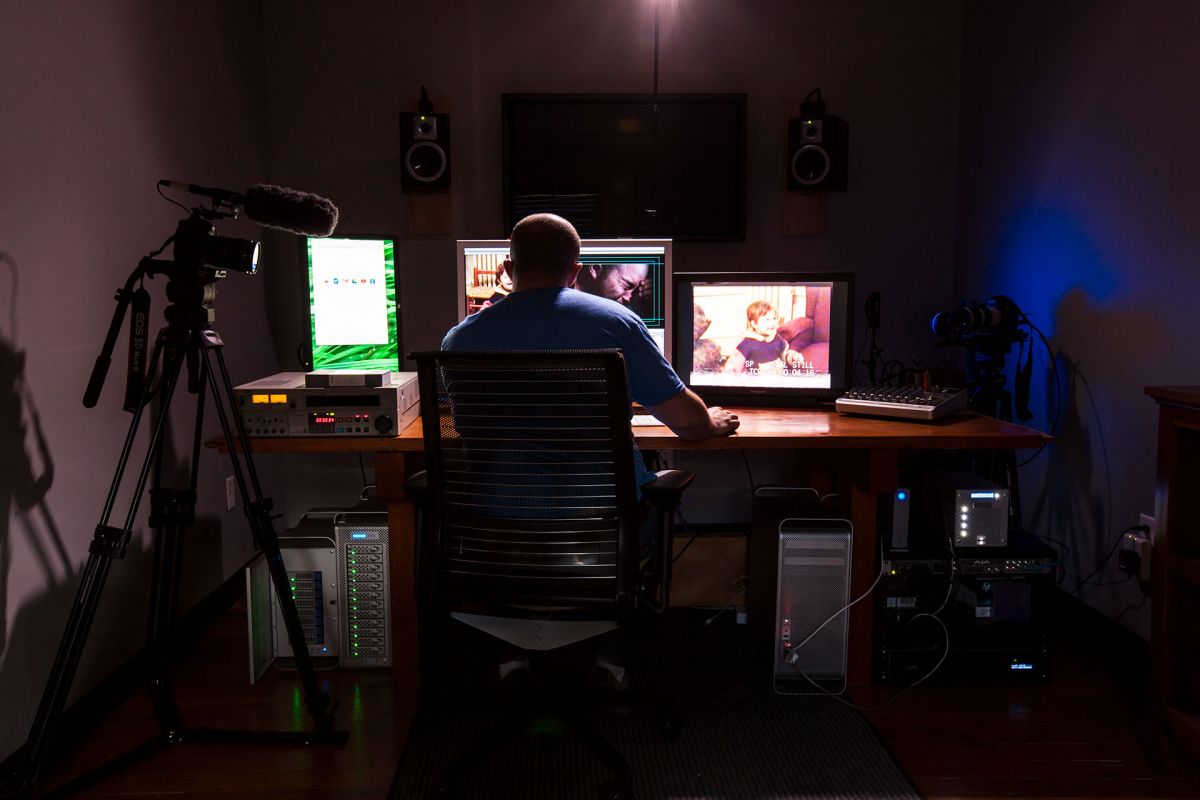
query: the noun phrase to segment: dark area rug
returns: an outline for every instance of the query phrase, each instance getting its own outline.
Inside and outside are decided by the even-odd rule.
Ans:
[[[713,800],[733,798],[848,800],[916,800],[920,798],[864,719],[856,711],[826,696],[780,696],[772,688],[768,653],[755,653],[747,629],[733,624],[731,611],[709,626],[697,612],[673,612],[655,621],[642,637],[641,660],[636,664],[632,686],[671,692],[682,710],[683,727],[677,739],[663,737],[649,715],[596,711],[589,718],[631,763],[637,800]],[[559,736],[555,720],[543,718],[534,723],[537,735],[511,735],[462,776],[466,798],[521,798],[525,800],[596,799],[599,785],[611,776],[595,758],[569,736]],[[397,800],[424,799],[449,762],[468,746],[489,721],[486,702],[465,688],[484,673],[454,677],[465,686],[458,702],[442,709],[432,722],[415,724],[397,768],[391,797]],[[459,660],[490,670],[495,656],[476,640],[458,643],[453,651],[474,656]]]

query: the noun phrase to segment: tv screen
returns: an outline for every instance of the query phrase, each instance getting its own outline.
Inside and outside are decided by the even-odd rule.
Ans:
[[[399,359],[397,287],[395,272],[395,241],[393,237],[354,236],[333,238],[301,237],[301,251],[308,284],[308,325],[310,356],[306,363],[311,370],[332,369],[363,371],[385,370],[399,371]]]
[[[852,377],[851,369],[853,276],[847,273],[685,273],[675,275],[675,352],[673,362],[683,381],[701,396],[717,402],[751,405],[800,405],[837,398],[849,388]]]
[[[671,263],[672,240],[636,239],[618,239],[604,240],[584,239],[581,244],[581,268],[576,288],[600,296],[607,297],[628,307],[640,316],[652,337],[669,361],[671,355],[669,312],[671,305],[672,276]],[[501,300],[513,288],[501,267],[509,252],[509,242],[505,240],[459,240],[458,245],[458,275],[459,319],[484,310],[493,303]]]
[[[583,237],[657,236],[695,240],[740,240],[744,238],[746,96],[742,94],[683,95],[539,95],[513,94],[503,96],[505,230],[530,213],[553,212],[571,221]]]

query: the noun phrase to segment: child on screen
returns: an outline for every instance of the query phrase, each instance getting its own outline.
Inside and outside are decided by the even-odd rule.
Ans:
[[[725,372],[752,372],[780,374],[804,366],[803,354],[790,348],[789,344],[777,334],[780,323],[778,313],[768,301],[759,300],[751,303],[746,309],[747,325],[745,337],[730,356],[724,367]]]

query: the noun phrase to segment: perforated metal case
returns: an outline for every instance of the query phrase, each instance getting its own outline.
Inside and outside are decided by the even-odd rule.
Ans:
[[[798,679],[805,684],[805,676],[815,681],[841,680],[846,676],[848,612],[836,613],[849,603],[852,527],[849,521],[837,519],[807,519],[789,518],[780,521],[779,538],[774,676],[777,682],[783,679]],[[788,658],[793,650],[799,651],[794,664],[788,664]],[[825,620],[831,620],[806,642],[805,641]]]
[[[1002,547],[1008,544],[1009,498],[1008,490],[988,486],[984,485],[978,488],[963,488],[955,491],[955,503],[951,514],[953,539],[956,548]]]
[[[346,667],[387,667],[392,665],[392,637],[389,566],[388,518],[386,512],[343,512],[334,517],[339,593],[338,602],[343,623],[339,628],[340,648],[340,665]]]

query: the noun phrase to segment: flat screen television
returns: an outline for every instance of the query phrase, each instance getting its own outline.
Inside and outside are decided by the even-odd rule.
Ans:
[[[834,400],[851,387],[853,275],[849,273],[804,273],[744,272],[740,273],[676,273],[674,287],[674,367],[686,384],[707,401],[719,404],[792,407]]]
[[[743,240],[745,224],[746,94],[508,94],[503,96],[503,163],[505,231],[529,213],[553,212],[571,221],[583,237],[634,236],[668,237],[679,240]]]
[[[306,237],[300,239],[301,259],[305,269],[308,291],[307,318],[308,346],[304,365],[311,370],[398,371],[400,349],[394,236]]]
[[[672,279],[672,241],[668,239],[584,239],[581,244],[580,262],[582,266],[576,288],[617,301],[638,314],[667,359],[671,357],[672,332],[670,322]],[[502,299],[512,288],[501,267],[509,253],[509,242],[505,240],[461,240],[457,242],[458,260],[458,316],[460,320]]]

